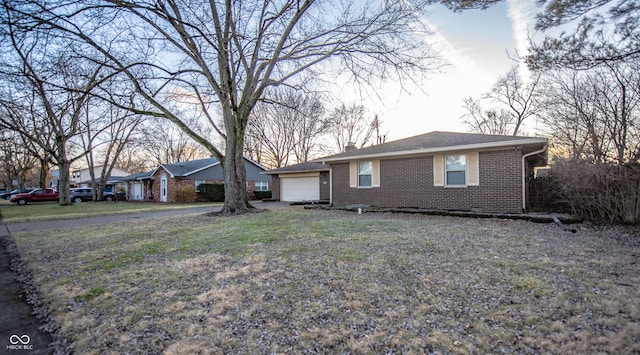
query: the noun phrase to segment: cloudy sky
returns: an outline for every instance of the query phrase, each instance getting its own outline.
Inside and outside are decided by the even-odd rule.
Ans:
[[[433,27],[438,42],[443,48],[442,56],[451,64],[440,74],[432,74],[421,83],[424,93],[419,90],[412,90],[411,95],[399,92],[399,88],[391,83],[385,86],[383,99],[365,103],[371,114],[377,113],[383,120],[385,129],[389,131],[388,139],[393,140],[436,130],[465,132],[467,128],[462,122],[461,116],[465,113],[462,100],[469,96],[477,97],[490,89],[498,77],[506,73],[515,62],[510,57],[515,57],[515,53],[526,54],[528,29],[533,30],[533,19],[536,9],[529,6],[533,1],[521,0],[509,0],[484,11],[474,10],[461,13],[454,13],[443,7],[435,7],[427,20]],[[525,76],[527,68],[522,68]]]

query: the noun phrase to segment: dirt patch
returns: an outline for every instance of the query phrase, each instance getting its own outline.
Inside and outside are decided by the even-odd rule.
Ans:
[[[640,244],[638,228],[576,225],[577,234],[566,233],[553,224],[536,224],[523,221],[389,214],[357,214],[334,211],[317,211],[286,207],[264,213],[222,218],[178,217],[146,224],[134,223],[112,227],[14,236],[47,304],[74,352],[99,353],[106,351],[136,353],[286,352],[305,353],[327,352],[554,353],[631,353],[640,351]]]

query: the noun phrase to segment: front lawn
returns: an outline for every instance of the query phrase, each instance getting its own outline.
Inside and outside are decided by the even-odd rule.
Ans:
[[[67,206],[61,206],[54,202],[41,202],[33,203],[23,206],[19,206],[4,200],[0,200],[0,211],[2,214],[2,222],[9,223],[78,218],[139,212],[206,206],[211,204],[198,203],[188,204],[146,203],[138,202],[108,202],[104,201],[88,202],[84,202]]]
[[[359,214],[280,207],[267,212],[236,217],[183,216],[116,226],[23,234],[13,236],[70,348],[72,353],[349,353],[507,353],[636,353],[640,351],[640,243],[637,229],[617,227],[599,228],[580,226],[577,234],[566,233],[554,225],[516,221],[388,214]]]

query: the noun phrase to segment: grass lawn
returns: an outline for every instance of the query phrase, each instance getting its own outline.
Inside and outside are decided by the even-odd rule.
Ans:
[[[637,229],[622,227],[595,228],[581,225],[577,234],[566,233],[556,226],[516,221],[388,214],[354,214],[346,212],[305,210],[292,207],[279,207],[267,212],[236,217],[185,216],[116,226],[13,235],[17,244],[70,349],[74,353],[193,353],[425,353],[640,353],[640,242]]]
[[[23,206],[0,199],[0,211],[2,214],[2,220],[6,223],[24,222],[90,217],[106,215],[123,214],[139,212],[205,206],[208,205],[203,203],[182,204],[147,203],[135,202],[107,202],[103,201],[93,202],[83,202],[79,204],[73,204],[69,206],[61,206],[54,202],[43,202],[33,203]]]

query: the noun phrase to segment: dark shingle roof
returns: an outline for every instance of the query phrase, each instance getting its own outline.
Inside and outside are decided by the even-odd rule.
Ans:
[[[279,168],[267,171],[265,174],[272,174],[289,173],[308,172],[325,171],[329,171],[329,166],[321,163],[315,162],[305,162],[297,164],[288,166],[287,167]]]
[[[195,160],[191,161],[181,162],[173,164],[161,164],[162,167],[174,176],[179,177],[185,176],[201,170],[219,163],[216,158],[207,158],[205,159]]]
[[[503,146],[511,144],[536,144],[545,143],[547,139],[516,136],[491,135],[468,133],[460,133],[435,131],[424,134],[382,144],[348,151],[316,160],[325,162],[339,160],[346,160],[352,157],[371,156],[378,156],[408,154],[431,151],[435,152],[439,150],[444,151],[453,148],[457,149],[486,147],[497,146]]]
[[[123,176],[121,180],[126,181],[131,181],[147,179],[151,178],[153,174],[154,170],[150,171],[132,174],[124,177]]]

